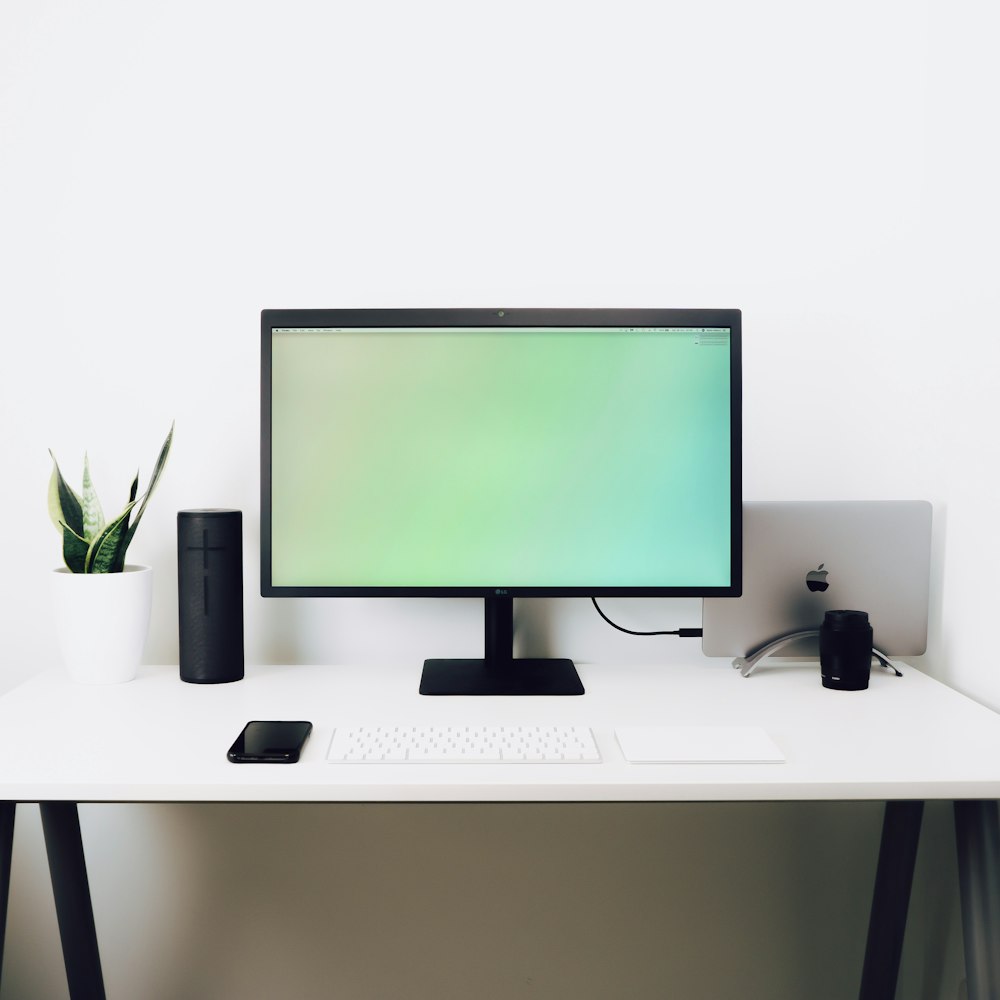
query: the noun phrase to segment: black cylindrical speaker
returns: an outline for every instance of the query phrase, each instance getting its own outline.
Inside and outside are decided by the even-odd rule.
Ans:
[[[863,690],[868,689],[873,645],[873,631],[867,612],[852,610],[827,610],[820,631],[819,647],[822,683],[824,687],[840,690]]]
[[[177,516],[178,538],[179,658],[181,680],[194,683],[220,683],[241,680],[244,675],[242,511],[226,509],[197,509],[180,511]]]

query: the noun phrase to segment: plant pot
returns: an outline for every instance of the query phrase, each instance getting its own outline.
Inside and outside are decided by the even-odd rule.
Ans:
[[[152,568],[145,566],[127,565],[123,572],[102,574],[75,574],[64,568],[55,569],[51,579],[56,635],[62,659],[74,681],[91,684],[121,683],[133,679],[141,658],[149,626],[152,596]]]

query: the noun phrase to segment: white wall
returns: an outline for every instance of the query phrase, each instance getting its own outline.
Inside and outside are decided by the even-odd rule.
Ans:
[[[123,500],[137,463],[146,477],[170,421],[177,421],[174,455],[130,553],[158,572],[148,662],[176,660],[175,511],[190,506],[231,505],[245,510],[248,665],[281,658],[371,661],[477,640],[480,623],[474,603],[266,603],[256,596],[258,315],[262,306],[729,305],[745,310],[745,491],[748,498],[926,497],[936,504],[933,628],[926,670],[999,709],[1000,673],[992,667],[998,538],[998,183],[996,13],[989,2],[593,2],[229,3],[8,0],[0,8],[0,293],[8,362],[0,368],[3,555],[1,689],[57,662],[46,606],[46,575],[60,554],[45,508],[50,446],[75,479],[86,448],[106,509]],[[87,807],[82,812],[110,995],[242,997],[245,985],[284,982],[287,995],[369,997],[746,995],[749,981],[771,998],[851,995],[860,966],[878,812],[864,806],[807,807],[521,811]],[[906,997],[953,998],[959,987],[953,860],[946,810],[931,810],[905,961]],[[3,998],[59,997],[64,990],[35,813],[20,809]],[[609,631],[582,602],[551,602],[529,610],[531,644],[584,658],[678,659],[698,652],[676,640],[632,640]],[[697,624],[696,602],[616,602],[611,610],[639,626]],[[563,894],[572,881],[571,911],[544,910],[520,932],[509,931],[519,892]],[[378,952],[340,911],[348,899],[367,929],[381,901],[398,905]],[[291,927],[278,949],[248,914],[284,910]],[[491,902],[482,928],[454,895],[466,878]],[[411,901],[429,896],[457,904],[415,915]],[[685,923],[708,936],[674,949]]]

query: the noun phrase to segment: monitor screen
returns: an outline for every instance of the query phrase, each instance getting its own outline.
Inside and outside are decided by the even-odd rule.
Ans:
[[[262,593],[266,596],[590,596],[613,595],[724,596],[740,593],[740,312],[732,310],[511,310],[265,310],[262,314]]]

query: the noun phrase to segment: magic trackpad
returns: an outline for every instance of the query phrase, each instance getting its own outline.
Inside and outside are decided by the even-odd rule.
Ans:
[[[631,726],[615,728],[616,737],[625,759],[632,763],[780,763],[785,761],[785,756],[763,728],[748,726]]]

